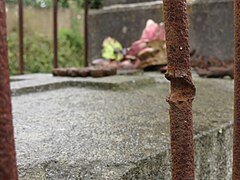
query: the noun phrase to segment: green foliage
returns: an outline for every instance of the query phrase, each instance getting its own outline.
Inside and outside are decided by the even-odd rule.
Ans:
[[[32,35],[25,36],[24,43],[24,47],[25,53],[24,57],[25,61],[25,72],[27,73],[52,72],[52,61],[53,57],[52,48],[52,41],[47,37],[40,34],[34,34]],[[59,67],[78,67],[82,65],[83,59],[82,51],[83,47],[83,41],[81,36],[69,30],[64,30],[59,32]],[[18,36],[15,32],[10,35],[8,39],[9,51],[9,57],[10,71],[12,75],[18,74]]]
[[[32,6],[38,8],[44,8],[51,7],[52,5],[52,0],[24,0],[23,3],[24,1],[24,5],[28,6]],[[6,0],[6,3],[16,4],[17,2],[17,0]]]
[[[24,46],[25,53],[24,57],[25,61],[25,72],[28,73],[46,72],[50,72],[52,67],[51,58],[52,60],[51,46],[51,42],[47,39],[41,35],[37,34],[33,36],[26,36],[24,40],[25,48]],[[17,33],[12,33],[9,37],[8,42],[9,50],[9,54],[10,70],[11,74],[18,74],[18,37]]]
[[[52,7],[52,0],[24,0],[24,4],[28,6],[32,6],[36,8],[48,8]],[[63,8],[69,8],[71,2],[74,3],[79,7],[83,7],[84,1],[85,0],[58,0],[59,6]],[[103,4],[103,0],[89,0],[90,8],[92,8],[96,9],[101,8]],[[7,3],[17,4],[17,0],[6,0]]]
[[[59,33],[59,63],[60,67],[78,67],[83,65],[83,39],[81,35],[81,34],[78,33],[71,30],[66,30],[62,29]]]
[[[90,8],[94,9],[98,9],[102,7],[103,5],[103,0],[90,0]]]
[[[18,37],[17,33],[13,33],[9,36],[8,37],[8,52],[9,60],[10,72],[12,75],[17,74],[18,74],[19,70],[18,72]]]
[[[94,9],[100,9],[103,5],[103,1],[105,0],[88,0],[89,4],[89,8]],[[84,5],[84,0],[77,0],[76,2],[78,6],[79,7],[83,7]]]

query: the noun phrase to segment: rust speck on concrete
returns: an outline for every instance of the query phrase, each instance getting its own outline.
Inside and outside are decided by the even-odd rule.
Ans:
[[[239,180],[240,178],[240,30],[240,1],[238,0],[234,0],[234,24],[235,34],[234,32],[235,47],[234,72],[234,85],[235,83],[234,92],[234,138],[233,157],[233,180]]]
[[[10,93],[9,76],[8,55],[7,44],[6,23],[5,2],[4,0],[0,0],[0,180],[18,180],[17,174],[16,161],[16,157],[14,144],[13,127],[12,121],[11,102]]]
[[[188,26],[187,9],[186,0],[164,0],[164,10],[166,33],[167,52],[168,60],[168,72],[166,73],[166,77],[171,83],[171,92],[167,100],[170,105],[170,117],[171,139],[172,167],[172,179],[175,180],[194,180],[194,149],[193,134],[192,111],[192,102],[195,96],[195,92],[196,90],[192,80],[190,64],[189,35],[188,30]]]

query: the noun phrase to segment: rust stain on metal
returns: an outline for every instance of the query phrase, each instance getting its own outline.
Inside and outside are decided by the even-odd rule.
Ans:
[[[17,174],[16,161],[16,157],[14,144],[13,127],[12,121],[11,102],[10,92],[9,77],[9,72],[7,43],[6,23],[5,0],[0,0],[0,180],[17,180],[18,178]]]
[[[167,52],[168,60],[168,72],[166,73],[166,77],[171,83],[171,92],[167,100],[170,105],[170,117],[171,139],[172,167],[172,180],[192,180],[195,178],[194,171],[194,148],[193,133],[192,110],[192,102],[195,96],[195,87],[192,81],[190,62],[189,37],[188,28],[187,5],[186,0],[164,0],[164,10],[166,33]]]
[[[233,157],[233,180],[239,180],[240,178],[240,30],[240,1],[238,0],[234,0],[234,30],[235,30],[234,34],[235,46],[234,73],[234,85],[235,83],[234,92],[234,138]]]

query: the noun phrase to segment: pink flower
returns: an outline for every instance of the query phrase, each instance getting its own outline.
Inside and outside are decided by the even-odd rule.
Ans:
[[[151,20],[148,20],[146,25],[145,29],[144,29],[142,34],[140,40],[150,42],[148,41],[159,40],[165,40],[165,32],[164,23],[162,23],[158,24],[154,22],[154,21],[150,19]]]

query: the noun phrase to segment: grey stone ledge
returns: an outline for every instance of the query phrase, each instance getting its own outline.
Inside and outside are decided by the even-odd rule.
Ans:
[[[91,14],[104,13],[115,12],[124,10],[125,11],[131,11],[133,9],[147,9],[152,7],[161,6],[163,5],[163,2],[160,0],[159,1],[143,2],[138,3],[124,4],[117,4],[109,6],[103,7],[102,9],[98,10],[91,10]],[[190,5],[198,4],[213,3],[232,2],[233,2],[233,0],[193,0],[187,3]]]
[[[68,87],[85,87],[97,89],[114,90],[128,90],[133,89],[138,87],[156,83],[153,77],[142,76],[136,75],[122,75],[112,76],[100,78],[90,78],[92,77],[85,78],[81,78],[77,77],[73,78],[65,77],[54,77],[49,74],[28,74],[30,75],[16,76],[11,78],[11,87],[12,95],[18,95],[30,93],[35,92],[39,92]]]

